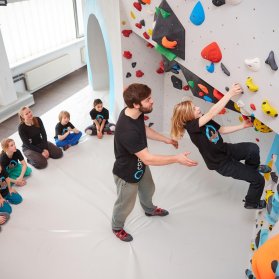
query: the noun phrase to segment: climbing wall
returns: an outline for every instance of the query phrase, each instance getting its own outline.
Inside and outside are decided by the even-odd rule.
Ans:
[[[279,60],[279,32],[277,14],[279,7],[278,1],[272,0],[265,3],[259,0],[205,0],[201,1],[169,0],[121,0],[122,6],[122,16],[129,24],[129,29],[133,31],[134,39],[128,42],[122,38],[122,50],[129,48],[131,52],[137,52],[137,64],[141,58],[144,65],[149,67],[149,80],[141,80],[152,87],[163,78],[163,91],[160,87],[160,98],[156,99],[156,104],[163,112],[162,117],[157,118],[164,132],[169,133],[171,115],[174,105],[182,100],[191,99],[205,112],[224,95],[232,84],[237,82],[241,84],[244,89],[242,96],[233,98],[216,119],[222,125],[238,125],[247,115],[253,121],[254,127],[224,136],[225,140],[229,142],[249,141],[259,143],[262,161],[267,163],[272,169],[272,173],[264,176],[266,180],[265,197],[268,204],[267,209],[256,214],[255,227],[251,242],[251,256],[263,245],[265,241],[279,232],[279,191],[277,186],[279,163],[279,139],[277,134],[279,130],[279,119],[277,109],[279,109],[279,99],[277,95],[279,91],[279,74],[277,64]],[[131,64],[124,61],[123,66],[124,84],[137,81],[133,73],[131,77],[124,76],[131,71]],[[143,50],[142,46],[150,42],[154,47]],[[254,278],[251,270],[247,269],[246,273],[248,278]]]

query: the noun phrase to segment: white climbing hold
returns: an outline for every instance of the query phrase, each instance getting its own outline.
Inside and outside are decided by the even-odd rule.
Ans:
[[[244,62],[249,70],[255,71],[255,72],[259,70],[261,65],[260,64],[260,59],[256,57],[257,58],[249,59],[245,59]]]
[[[239,4],[239,3],[243,1],[241,0],[226,0],[226,4],[235,5]]]

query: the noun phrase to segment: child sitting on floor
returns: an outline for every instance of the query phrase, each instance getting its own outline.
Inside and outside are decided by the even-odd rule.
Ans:
[[[23,186],[26,184],[26,180],[23,178],[31,175],[32,169],[28,167],[26,162],[20,150],[17,149],[15,143],[13,139],[7,138],[9,139],[3,139],[1,142],[2,151],[0,157],[0,162],[3,167],[3,169],[7,171],[9,177],[11,182],[18,186]]]
[[[0,212],[4,212],[9,214],[13,211],[9,203],[14,204],[18,204],[22,202],[22,197],[12,188],[10,184],[10,180],[7,173],[4,168],[0,165]]]
[[[191,101],[184,101],[176,105],[173,111],[171,133],[174,138],[178,139],[182,137],[186,129],[192,142],[197,146],[209,170],[214,170],[224,176],[231,177],[235,179],[244,180],[250,183],[249,189],[245,199],[244,207],[247,209],[261,209],[267,206],[264,200],[260,200],[264,189],[265,181],[259,171],[263,173],[272,171],[269,167],[264,165],[260,165],[259,147],[255,143],[245,142],[234,144],[224,143],[221,135],[234,132],[246,128],[251,127],[252,123],[248,120],[237,126],[221,126],[212,119],[222,110],[232,97],[242,93],[242,87],[238,84],[234,84],[226,95],[215,104],[210,109],[207,113],[202,114],[199,107],[195,106]],[[246,163],[240,163],[242,159]]]
[[[109,111],[105,108],[103,106],[103,102],[99,99],[95,99],[93,103],[93,108],[90,112],[91,119],[93,120],[93,125],[88,126],[85,130],[85,133],[89,135],[96,135],[100,140],[103,136],[103,132],[107,132],[107,134],[113,134],[113,132],[115,128],[115,124],[112,124],[108,122],[109,116]]]
[[[66,111],[61,111],[59,114],[59,121],[56,126],[55,129],[55,142],[58,147],[62,147],[64,151],[68,149],[70,147],[74,145],[78,144],[79,140],[82,135],[82,133],[77,129],[74,126],[70,121],[70,113]]]

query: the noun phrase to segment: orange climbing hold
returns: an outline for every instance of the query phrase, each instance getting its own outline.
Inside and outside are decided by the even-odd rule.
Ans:
[[[150,4],[151,2],[151,0],[141,0],[142,2],[146,4]]]
[[[222,54],[220,49],[217,43],[216,42],[212,42],[212,43],[206,46],[201,52],[201,56],[205,59],[210,61],[214,63],[216,63],[220,62],[222,58]]]
[[[198,86],[204,93],[208,94],[209,93],[207,87],[201,84],[198,84]]]
[[[174,49],[177,45],[177,41],[169,41],[165,35],[162,39],[162,46],[169,49]]]
[[[214,88],[213,92],[213,96],[218,100],[220,100],[224,95],[216,89]]]

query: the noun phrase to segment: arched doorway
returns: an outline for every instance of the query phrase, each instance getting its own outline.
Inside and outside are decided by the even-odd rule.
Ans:
[[[92,84],[93,90],[109,90],[110,87],[109,82],[109,69],[105,44],[102,32],[98,20],[94,14],[90,14],[88,19],[87,28],[87,36],[88,58],[88,63],[89,73],[91,72],[91,75],[89,74],[89,78]]]

